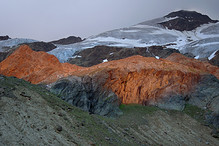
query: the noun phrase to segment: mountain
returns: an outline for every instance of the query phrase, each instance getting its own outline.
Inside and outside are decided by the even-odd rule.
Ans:
[[[173,54],[165,59],[158,59],[150,57],[134,56],[123,59],[103,63],[90,67],[86,68],[66,63],[60,63],[56,57],[43,52],[36,52],[31,50],[28,46],[24,45],[19,48],[5,60],[0,63],[0,74],[8,76],[13,76],[24,79],[38,85],[40,83],[48,85],[54,93],[61,95],[61,98],[88,111],[96,113],[102,113],[98,107],[101,105],[102,109],[107,109],[107,112],[104,110],[103,115],[108,115],[110,111],[114,113],[112,109],[107,106],[103,108],[106,105],[113,103],[113,106],[121,101],[122,103],[127,104],[135,103],[145,105],[157,105],[164,108],[182,110],[185,104],[185,100],[194,99],[201,97],[200,93],[207,99],[203,101],[198,99],[194,104],[202,108],[206,107],[218,113],[219,109],[215,105],[217,103],[219,95],[218,91],[219,68],[206,63],[177,54]],[[203,92],[200,88],[206,88]],[[212,100],[216,100],[211,104],[210,104]],[[211,74],[215,76],[209,76],[208,74]],[[211,94],[207,93],[211,90]],[[104,105],[99,104],[104,102]],[[206,82],[202,83],[204,79]]]
[[[74,44],[63,45],[68,39],[63,39],[63,44],[48,43],[28,40],[24,43],[16,42],[12,39],[0,41],[3,47],[0,57],[5,60],[0,61],[0,145],[30,145],[36,142],[40,145],[161,145],[217,145],[219,134],[219,67],[214,65],[218,65],[218,21],[209,19],[209,17],[193,11],[177,11],[160,18],[138,24],[127,28],[123,28],[106,32]]]
[[[190,11],[180,10],[182,11],[173,12],[163,17],[168,18],[169,18],[169,20],[164,22],[158,23],[161,24],[163,26],[169,28],[167,29],[172,29],[180,31],[191,31],[204,24],[212,23],[216,23],[219,21],[210,19],[207,15],[203,15],[194,11]]]
[[[95,36],[92,36],[81,42],[75,44],[63,45],[58,46],[57,48],[48,53],[55,55],[61,62],[67,62],[71,58],[75,56],[74,53],[88,48],[92,48],[96,46],[102,46],[123,47],[127,48],[142,47],[158,46],[162,46],[179,50],[180,52],[184,54],[188,53],[191,54],[197,58],[207,58],[213,54],[219,47],[219,22],[216,20],[211,20],[209,17],[193,11],[178,11],[169,14],[163,17],[147,21],[125,28],[116,29],[114,30],[105,32]],[[164,27],[168,25],[176,26],[174,27]],[[183,25],[181,25],[181,21],[183,21]]]
[[[83,41],[80,37],[70,36],[69,37],[57,40],[49,42],[51,43],[59,45],[65,45],[77,43]]]

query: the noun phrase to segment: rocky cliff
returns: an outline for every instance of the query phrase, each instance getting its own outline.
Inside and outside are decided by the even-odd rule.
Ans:
[[[93,111],[93,103],[95,100],[95,107],[98,100],[96,99],[102,99],[99,101],[107,101],[108,97],[114,97],[118,96],[122,103],[129,104],[134,103],[146,105],[157,105],[164,108],[183,110],[186,100],[190,100],[191,96],[190,96],[195,90],[201,81],[203,75],[212,74],[218,77],[218,67],[210,65],[209,63],[203,63],[194,59],[191,59],[175,53],[166,59],[157,59],[150,57],[135,56],[103,63],[87,68],[80,67],[66,63],[60,63],[56,57],[43,52],[37,52],[33,51],[27,46],[22,46],[0,64],[0,73],[9,76],[15,76],[19,78],[22,78],[35,84],[42,83],[53,83],[51,86],[53,91],[58,94],[64,99],[89,111],[94,113],[97,111]],[[218,91],[218,79],[216,78],[208,82],[214,85],[213,90]],[[213,97],[206,92],[202,95]],[[56,82],[58,79],[66,77],[68,79],[62,79]],[[206,102],[202,108],[207,107]],[[213,96],[218,97],[218,92]],[[205,90],[208,90],[207,85]],[[112,100],[111,103],[117,100]]]

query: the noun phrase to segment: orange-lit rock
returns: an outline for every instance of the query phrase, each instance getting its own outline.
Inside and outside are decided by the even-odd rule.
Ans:
[[[187,57],[181,54],[175,53],[172,54],[168,57],[166,59],[171,61],[174,62],[182,64],[196,69],[200,70],[204,72],[213,74],[215,76],[219,79],[219,68],[216,66],[214,66],[207,62],[205,62],[198,60],[190,58]]]
[[[53,82],[60,78],[61,77],[65,77],[69,75],[69,73],[77,70],[83,67],[79,67],[74,65],[63,63],[65,64],[61,64],[57,58],[53,55],[43,52],[36,52],[31,50],[27,45],[24,45],[20,47],[12,54],[6,59],[0,63],[0,74],[2,74],[8,76],[14,76],[18,78],[22,78],[34,84],[40,83],[44,81]],[[47,79],[49,78],[50,80]]]
[[[197,60],[187,58],[179,54],[174,54],[166,59],[157,59],[149,57],[135,56],[119,60],[116,60],[100,64],[87,68],[77,66],[66,63],[60,63],[56,57],[43,52],[34,52],[26,45],[22,46],[6,59],[0,63],[0,74],[22,78],[35,84],[42,83],[52,83],[56,81],[60,78],[72,75],[81,77],[88,76],[96,80],[93,81],[101,82],[101,88],[111,90],[121,99],[123,103],[130,103],[147,104],[148,101],[155,101],[160,98],[164,98],[170,95],[176,95],[178,94],[185,95],[190,92],[199,80],[200,74],[211,73],[218,77],[218,68],[206,63],[203,63]]]
[[[117,61],[113,61],[101,64],[92,67],[80,74],[85,74],[83,75],[89,74],[92,76],[99,76],[99,74],[107,73],[108,77],[104,86],[107,88],[109,88],[121,98],[123,103],[129,104],[130,103],[147,104],[148,101],[155,101],[162,97],[168,97],[168,95],[177,94],[187,94],[194,86],[198,81],[200,76],[199,75],[200,71],[184,65],[176,63],[174,63],[164,59],[159,60],[154,58],[138,56],[133,56],[128,58],[119,60]]]

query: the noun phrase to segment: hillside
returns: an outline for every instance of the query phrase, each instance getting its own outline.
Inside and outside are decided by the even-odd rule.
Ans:
[[[214,138],[210,135],[211,129],[201,124],[203,111],[198,108],[194,107],[188,105],[183,113],[175,111],[169,111],[161,110],[155,107],[144,107],[136,105],[123,105],[119,108],[123,111],[123,115],[117,118],[108,118],[95,115],[91,115],[79,109],[64,102],[53,94],[42,88],[19,79],[12,77],[8,77],[0,76],[0,115],[0,145],[31,145],[34,143],[41,145],[162,145],[177,145],[181,144],[186,145],[211,145],[213,146],[218,144],[218,140]],[[195,116],[200,118],[199,122],[198,122],[189,116]],[[197,112],[192,114],[194,110]]]

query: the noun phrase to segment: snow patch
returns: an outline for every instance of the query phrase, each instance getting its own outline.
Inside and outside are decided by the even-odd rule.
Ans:
[[[76,55],[72,57],[70,58],[81,58],[83,56]]]
[[[167,22],[171,20],[173,20],[179,18],[178,16],[174,17],[170,17],[170,18],[165,17],[165,20],[159,23]]]
[[[106,60],[105,58],[102,63],[107,62],[108,62],[107,58]]]
[[[211,54],[208,58],[208,60],[210,60],[214,58],[215,57],[215,53],[219,50],[217,50]]]
[[[133,33],[141,31],[139,30],[125,30],[121,29],[120,32]]]
[[[156,59],[160,59],[160,57],[159,56],[155,56]]]
[[[199,59],[199,55],[197,56],[195,56],[194,59]]]

